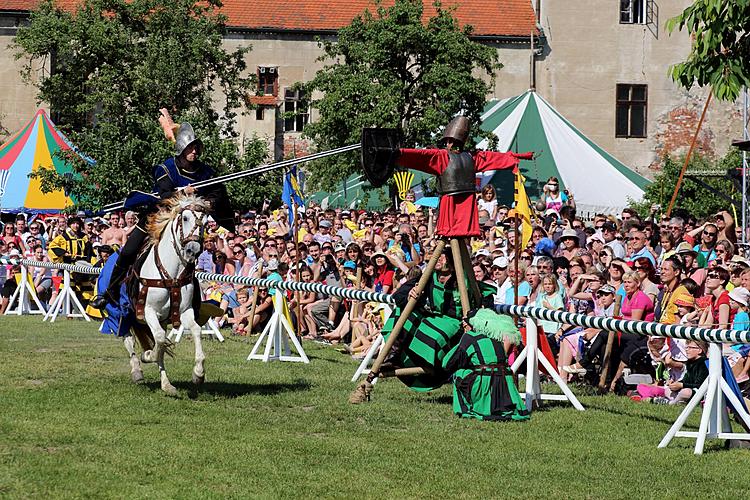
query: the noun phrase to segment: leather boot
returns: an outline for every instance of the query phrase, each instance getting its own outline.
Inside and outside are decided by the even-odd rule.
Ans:
[[[127,275],[129,268],[116,263],[112,272],[107,290],[102,295],[98,295],[91,300],[90,304],[95,308],[100,310],[104,310],[108,304],[116,305],[119,304],[120,298],[120,293],[121,285]]]

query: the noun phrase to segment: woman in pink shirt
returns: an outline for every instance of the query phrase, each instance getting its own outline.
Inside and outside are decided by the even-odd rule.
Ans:
[[[623,277],[623,287],[625,292],[625,296],[622,303],[621,312],[623,319],[653,321],[654,317],[654,306],[652,300],[640,288],[641,278],[638,272],[626,272]]]

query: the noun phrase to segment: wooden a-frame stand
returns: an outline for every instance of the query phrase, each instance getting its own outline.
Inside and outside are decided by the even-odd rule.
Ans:
[[[290,323],[285,313],[287,309],[283,291],[277,289],[274,295],[274,312],[246,360],[259,360],[266,362],[276,360],[309,363],[309,360]],[[291,355],[290,341],[298,355]],[[265,342],[262,354],[258,353]]]

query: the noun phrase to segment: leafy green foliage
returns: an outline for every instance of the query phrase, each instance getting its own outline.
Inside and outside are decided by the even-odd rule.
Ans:
[[[673,211],[680,208],[699,219],[707,217],[716,213],[721,210],[727,210],[732,213],[731,203],[690,179],[684,177]],[[676,159],[668,156],[663,159],[660,170],[654,181],[646,188],[643,201],[632,205],[641,215],[646,216],[653,204],[660,204],[664,212],[668,206],[681,169],[684,163],[684,157]],[[731,169],[741,168],[742,162],[741,154],[738,150],[734,149],[717,162],[700,155],[693,154],[688,165],[687,172],[711,171],[725,173]],[[740,194],[735,188],[731,180],[725,177],[696,176],[703,182],[719,192],[735,200],[740,201]]]
[[[744,86],[750,86],[750,29],[750,1],[697,0],[679,15],[667,21],[667,31],[672,32],[676,29],[685,29],[690,33],[692,40],[691,51],[686,61],[674,65],[670,70],[672,78],[685,88],[689,88],[695,83],[701,86],[710,85],[716,97],[723,100],[731,101],[737,98]]]
[[[94,208],[122,198],[132,189],[150,190],[152,186],[152,168],[173,153],[157,121],[160,107],[168,109],[176,122],[190,121],[206,145],[203,160],[222,173],[262,161],[267,155],[260,139],[254,138],[241,148],[237,148],[235,125],[237,111],[245,107],[245,97],[253,85],[253,76],[245,76],[247,46],[228,54],[222,46],[225,18],[217,13],[220,0],[210,0],[197,3],[191,0],[84,0],[75,13],[58,9],[50,0],[44,0],[32,14],[29,26],[19,29],[16,39],[17,57],[24,60],[26,77],[41,64],[49,64],[51,71],[36,82],[39,100],[49,103],[57,123],[81,151],[97,162],[91,165],[72,154],[68,159],[78,174],[68,186],[73,196],[85,207]],[[264,184],[253,180],[230,188],[239,207],[250,203]],[[53,172],[47,171],[42,174],[43,189],[61,188],[65,180]]]
[[[362,127],[390,127],[398,129],[403,139],[403,146],[427,145],[435,141],[434,134],[461,110],[477,126],[491,84],[479,78],[478,73],[484,73],[492,77],[500,67],[495,49],[469,40],[473,30],[469,25],[461,28],[450,9],[444,9],[436,1],[437,15],[422,23],[423,5],[422,0],[397,0],[391,8],[378,5],[374,13],[367,10],[339,31],[337,41],[322,42],[324,53],[321,60],[330,62],[309,83],[301,85],[306,96],[312,96],[311,105],[320,111],[320,120],[305,127],[305,135],[313,139],[321,150],[329,149],[359,142]],[[323,159],[310,167],[321,187],[329,188],[359,170],[356,153]]]

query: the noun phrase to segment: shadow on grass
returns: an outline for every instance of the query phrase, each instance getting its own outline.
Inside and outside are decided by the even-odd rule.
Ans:
[[[595,409],[607,413],[634,418],[650,420],[651,421],[664,424],[671,426],[674,422],[676,418],[672,419],[661,417],[651,414],[646,413],[641,409],[634,408],[634,411],[628,411],[605,406],[604,405],[587,403],[586,408],[589,409]]]
[[[194,399],[201,395],[209,395],[222,398],[232,399],[248,395],[258,395],[263,396],[272,395],[289,392],[306,391],[312,389],[312,384],[308,381],[303,379],[299,379],[290,383],[264,383],[256,384],[225,382],[205,382],[201,386],[197,386],[189,381],[173,381],[173,385],[180,391],[187,391],[189,399]],[[161,392],[160,382],[156,381],[145,384],[146,387],[155,392]]]

